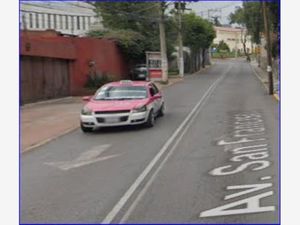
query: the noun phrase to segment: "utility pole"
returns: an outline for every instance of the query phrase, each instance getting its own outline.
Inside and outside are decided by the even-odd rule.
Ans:
[[[269,24],[268,18],[268,14],[267,10],[266,3],[264,0],[262,3],[263,16],[264,20],[265,36],[267,44],[267,64],[268,64],[267,68],[269,85],[269,95],[273,95],[273,82],[272,67],[272,63],[271,46],[271,40]]]
[[[183,77],[184,75],[184,64],[183,51],[182,34],[182,6],[180,0],[178,3],[178,30],[179,28],[178,36],[178,40],[179,48],[178,52],[179,58],[179,73],[180,77]]]
[[[168,81],[168,63],[166,51],[166,43],[165,36],[164,17],[164,5],[163,7],[164,2],[159,2],[159,12],[160,16],[159,21],[160,41],[161,62],[162,70],[162,81],[165,83],[169,82]]]

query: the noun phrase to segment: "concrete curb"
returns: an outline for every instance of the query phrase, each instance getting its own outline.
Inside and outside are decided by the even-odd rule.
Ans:
[[[184,77],[187,75],[185,75],[182,77],[181,78],[178,74],[178,78],[175,82],[169,83],[165,85],[158,82],[157,84],[158,84],[163,88],[169,87],[180,82],[184,81]],[[200,68],[202,69],[191,74],[192,75],[197,75],[197,73],[205,72],[208,69],[212,67],[212,66],[216,63],[212,62],[211,65],[206,65],[206,67],[204,68]]]
[[[204,65],[207,67],[204,68],[200,67],[202,68],[198,71],[192,74],[193,76],[195,73],[195,76],[197,72],[198,73],[204,72],[209,69],[216,64],[214,63],[216,62],[211,62],[211,65]]]
[[[67,97],[61,98],[49,100],[42,101],[34,103],[29,103],[19,107],[22,109],[30,108],[37,105],[44,105],[54,103],[65,100],[69,100],[73,98],[73,96],[69,96]]]
[[[32,150],[36,149],[36,148],[48,143],[49,142],[54,140],[71,132],[79,128],[79,125],[76,126],[68,129],[63,132],[51,137],[40,142],[35,144],[28,147],[22,151],[21,150],[21,154],[23,154],[31,151]]]
[[[181,77],[178,76],[177,80],[176,80],[172,82],[168,82],[168,84],[162,84],[158,81],[154,81],[154,82],[158,87],[159,89],[163,89],[171,86],[178,83],[183,81],[184,79],[185,78]]]
[[[256,71],[251,63],[250,64],[250,65],[252,69],[252,70],[257,78],[258,78],[263,85],[266,90],[268,91],[268,87],[263,80]],[[273,94],[273,97],[278,101],[280,101],[279,96],[278,94]]]

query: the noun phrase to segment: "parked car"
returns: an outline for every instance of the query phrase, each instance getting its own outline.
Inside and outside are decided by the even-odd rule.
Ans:
[[[83,100],[87,102],[81,111],[80,118],[80,125],[83,132],[90,132],[99,127],[107,127],[129,125],[145,124],[148,127],[153,127],[156,117],[164,115],[165,108],[164,99],[161,92],[153,82],[141,81],[121,80],[123,81],[108,83],[97,90],[94,96],[89,96],[83,97]]]
[[[147,74],[148,76],[147,67],[145,64],[139,64],[135,66],[134,67],[131,71],[131,79],[134,80],[147,80]]]

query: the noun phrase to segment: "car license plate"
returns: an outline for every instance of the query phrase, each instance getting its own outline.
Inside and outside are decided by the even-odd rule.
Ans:
[[[139,74],[138,77],[140,78],[144,78],[145,76],[145,74]]]
[[[120,121],[119,118],[114,117],[112,118],[105,118],[105,122],[108,123],[118,123]]]

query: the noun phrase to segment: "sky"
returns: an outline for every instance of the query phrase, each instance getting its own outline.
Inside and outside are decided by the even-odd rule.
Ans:
[[[228,17],[230,13],[235,11],[235,7],[240,6],[242,6],[242,1],[199,1],[197,2],[188,3],[186,7],[191,9],[198,15],[203,17],[204,18],[208,18],[208,10],[210,10],[209,14],[211,15],[209,16],[220,16],[219,21],[223,24],[229,24]],[[216,10],[217,11],[212,11],[212,10]]]

